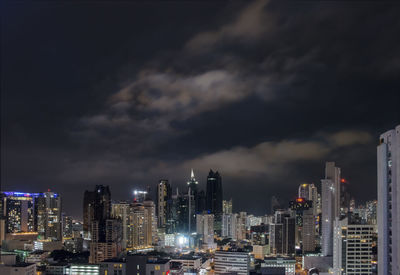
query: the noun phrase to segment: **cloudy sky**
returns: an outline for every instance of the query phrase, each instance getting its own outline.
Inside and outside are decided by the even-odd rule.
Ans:
[[[160,178],[168,178],[174,187],[183,187],[192,167],[201,186],[205,187],[206,176],[210,168],[221,172],[225,199],[233,198],[235,211],[248,211],[259,215],[269,211],[271,196],[277,196],[283,204],[295,197],[298,184],[305,182],[318,184],[324,175],[324,161],[335,161],[349,182],[352,195],[360,202],[376,198],[376,146],[379,134],[400,124],[400,3],[372,1],[147,1],[129,2],[89,1],[71,3],[11,2],[3,5],[1,51],[1,189],[35,192],[50,189],[63,195],[65,213],[81,217],[83,191],[97,184],[110,185],[113,199],[131,199],[132,189],[154,186]]]

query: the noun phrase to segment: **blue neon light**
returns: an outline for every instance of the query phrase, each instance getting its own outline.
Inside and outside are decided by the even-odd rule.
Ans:
[[[9,191],[8,191],[1,192],[7,196],[24,197],[40,197],[44,196],[45,193],[35,193],[19,192]],[[54,193],[54,197],[57,198],[59,195],[56,193]]]

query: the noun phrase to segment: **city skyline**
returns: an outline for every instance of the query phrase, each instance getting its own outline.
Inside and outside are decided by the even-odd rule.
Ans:
[[[379,143],[379,135],[399,124],[399,78],[399,4],[329,2],[265,1],[237,2],[213,1],[182,3],[91,3],[63,5],[59,4],[13,3],[9,1],[3,5],[2,43],[1,144],[1,190],[39,192],[50,189],[64,196],[64,209],[71,215],[79,217],[82,211],[75,201],[83,201],[83,190],[92,190],[95,185],[108,185],[114,199],[129,200],[133,189],[154,188],[160,179],[168,179],[171,186],[184,188],[193,168],[201,189],[205,189],[208,170],[219,171],[223,177],[224,199],[233,198],[235,211],[245,211],[259,215],[269,211],[271,196],[279,197],[284,203],[295,198],[298,185],[305,182],[320,185],[326,160],[335,162],[349,183],[349,192],[360,202],[376,199],[376,147]]]

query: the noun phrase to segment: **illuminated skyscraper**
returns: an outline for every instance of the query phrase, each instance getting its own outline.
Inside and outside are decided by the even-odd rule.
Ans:
[[[350,201],[351,199],[349,189],[349,182],[343,178],[340,181],[340,216],[341,218],[345,218],[350,210]]]
[[[89,263],[99,263],[105,260],[117,257],[119,256],[122,250],[122,230],[121,221],[116,219],[107,219],[101,222],[93,220],[91,224],[92,232],[91,234],[92,238],[90,244],[90,250]]]
[[[237,240],[244,240],[248,237],[246,236],[247,230],[246,226],[247,218],[247,213],[245,212],[239,212],[238,216],[237,214],[236,229],[236,234]]]
[[[321,242],[322,254],[325,256],[333,256],[333,224],[335,219],[340,217],[340,168],[336,167],[334,162],[326,162],[325,175],[325,179],[321,180],[322,200],[322,244]]]
[[[222,231],[221,236],[224,237],[231,238],[235,240],[237,239],[237,220],[238,222],[237,214],[223,214],[222,219]]]
[[[3,216],[5,220],[5,233],[15,233],[30,232],[34,232],[34,213],[33,198],[39,194],[26,193],[18,192],[2,192],[3,196]]]
[[[197,222],[196,230],[197,234],[201,236],[202,241],[203,245],[204,248],[209,249],[214,247],[214,218],[213,214],[197,214],[196,217],[196,224]]]
[[[84,238],[90,238],[91,224],[91,222],[94,218],[94,210],[95,192],[93,191],[87,191],[87,189],[84,193],[83,204],[83,232]]]
[[[171,220],[171,216],[172,196],[172,192],[171,187],[167,180],[160,180],[157,187],[157,209],[158,227],[164,229],[167,233],[171,233],[169,231],[169,227],[168,225]]]
[[[66,238],[72,238],[73,236],[73,220],[71,216],[65,215],[65,213],[63,213],[62,216],[62,229],[63,237]]]
[[[340,217],[340,191],[341,173],[341,169],[335,166],[335,162],[326,162],[325,173],[325,179],[330,179],[333,183],[334,201],[333,209],[334,217]]]
[[[44,192],[46,193],[41,193],[34,197],[35,221],[35,229],[38,233],[38,238],[45,239],[62,240],[62,232],[61,209],[61,199],[59,195],[55,193],[51,192]]]
[[[188,204],[187,207],[188,213],[188,226],[189,230],[187,230],[191,233],[196,231],[196,213],[200,213],[204,210],[203,209],[199,209],[200,206],[198,188],[198,182],[195,177],[194,173],[192,168],[191,173],[191,177],[187,184],[188,189],[186,195],[186,200]]]
[[[122,202],[113,202],[112,204],[111,215],[113,219],[117,219],[121,220],[122,230],[122,248],[125,249],[127,248],[128,239],[128,235],[130,231],[130,220],[129,216],[130,210],[130,204],[127,202]]]
[[[232,214],[232,199],[228,200],[230,201],[226,200],[223,200],[223,214]]]
[[[400,274],[400,124],[395,128],[384,133],[380,136],[379,145],[377,148],[378,200],[378,213],[377,217],[378,221],[378,275],[394,275]]]
[[[190,179],[187,183],[188,187],[191,188],[192,192],[197,193],[197,190],[198,182],[195,177],[193,169],[191,171],[191,175]]]
[[[350,222],[349,223],[347,217],[340,221],[338,217],[335,222],[334,233],[334,239],[333,272],[335,275],[350,274],[372,274],[372,263],[373,255],[372,251],[373,237],[375,229],[373,225],[359,224]]]
[[[305,199],[301,197],[296,199],[295,201],[290,201],[289,205],[291,210],[293,210],[295,214],[296,226],[296,245],[302,247],[303,251],[311,252],[315,250],[315,218],[313,212],[313,201]]]
[[[156,229],[155,208],[154,203],[150,200],[146,200],[142,203],[134,202],[131,207],[130,219],[131,229],[129,245],[132,248],[144,248],[149,247],[153,244],[153,239],[156,235]]]

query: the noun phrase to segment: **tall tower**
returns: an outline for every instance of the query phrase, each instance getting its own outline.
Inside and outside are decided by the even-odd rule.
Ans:
[[[172,198],[172,190],[168,180],[160,180],[158,185],[157,188],[157,215],[158,221],[157,223],[159,228],[167,229],[166,228],[170,218]]]
[[[197,192],[198,181],[196,180],[193,169],[191,169],[191,175],[190,179],[187,183],[188,187],[190,188],[193,193]]]
[[[34,214],[33,199],[37,194],[26,193],[16,192],[2,192],[3,196],[3,214],[5,221],[5,230],[2,228],[0,228],[2,234],[7,233],[19,233],[34,232]]]
[[[122,249],[122,244],[123,232],[121,219],[111,219],[111,193],[108,186],[96,185],[94,192],[85,192],[84,203],[84,215],[85,213],[85,203],[89,203],[91,205],[86,208],[90,210],[87,216],[92,219],[90,221],[90,236],[91,240],[90,245],[90,250],[89,263],[98,263],[107,259],[113,258],[118,256]]]
[[[62,235],[61,212],[61,200],[59,195],[55,193],[51,192],[48,192],[40,194],[34,198],[35,220],[35,231],[37,231],[39,237],[45,239],[62,240]]]
[[[210,169],[207,179],[206,202],[206,206],[208,211],[212,214],[214,214],[215,221],[214,226],[217,233],[221,234],[222,224],[222,216],[223,208],[222,210],[223,205],[222,201],[223,199],[222,180],[220,175],[218,171],[214,172]]]
[[[299,185],[298,196],[299,198],[303,198],[307,200],[311,200],[310,196],[311,194],[310,189],[310,185],[306,183]]]
[[[208,210],[213,214],[218,214],[222,213],[222,180],[220,174],[217,172],[213,172],[211,169],[210,171],[207,178],[207,192],[206,197],[207,195],[206,202],[207,210]]]
[[[334,162],[326,162],[325,175],[325,179],[321,180],[322,198],[322,245],[321,243],[322,251],[323,256],[329,256],[333,255],[333,228],[335,219],[340,217],[340,168],[336,167]]]
[[[383,275],[394,275],[400,274],[400,124],[396,128],[383,133],[380,137],[379,144],[377,148],[378,202],[378,274]]]
[[[334,202],[334,218],[339,217],[340,217],[340,191],[341,173],[341,169],[335,166],[335,162],[326,162],[325,173],[325,179],[329,179],[333,182]]]

